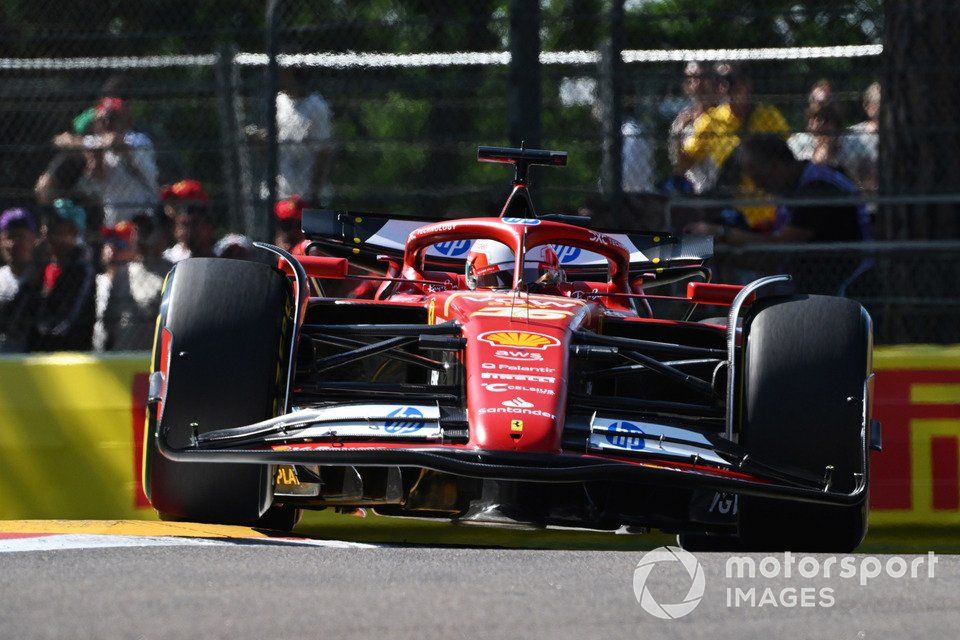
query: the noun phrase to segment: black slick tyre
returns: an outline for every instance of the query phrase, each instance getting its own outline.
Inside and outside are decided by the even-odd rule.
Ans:
[[[290,287],[285,277],[269,265],[236,260],[198,258],[182,261],[167,278],[154,352],[154,369],[161,363],[162,332],[169,332],[168,373],[159,427],[172,448],[188,446],[196,422],[199,432],[245,425],[273,417],[278,412],[289,327]],[[150,425],[145,444],[146,454],[145,477],[151,502],[163,519],[258,526],[265,517],[275,529],[269,510],[273,496],[270,465],[174,462],[158,452]],[[285,518],[292,528],[296,518]]]
[[[858,303],[847,299],[823,296],[795,296],[761,301],[751,310],[744,324],[740,442],[752,457],[769,465],[795,468],[817,477],[824,477],[828,465],[833,467],[831,491],[852,493],[864,469],[861,433],[864,421],[864,391],[871,367],[872,338],[870,317]],[[740,496],[738,528],[743,549],[757,551],[795,551],[845,553],[854,550],[863,539],[867,526],[868,499],[847,507]]]

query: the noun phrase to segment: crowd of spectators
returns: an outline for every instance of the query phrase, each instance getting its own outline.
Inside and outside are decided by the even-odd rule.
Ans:
[[[253,258],[253,244],[247,236],[222,230],[203,183],[186,177],[161,187],[156,153],[150,135],[136,126],[129,105],[127,79],[117,74],[106,81],[96,102],[72,118],[69,129],[52,138],[53,157],[34,184],[34,202],[5,210],[0,217],[0,354],[59,351],[130,351],[151,349],[164,278],[174,264],[189,257]],[[308,90],[300,71],[284,68],[276,100],[279,149],[277,177],[276,242],[288,250],[302,239],[299,220],[304,201],[328,200],[330,193],[328,176],[332,157],[332,113],[321,94]],[[253,142],[265,142],[266,131],[251,125],[246,132]]]
[[[693,63],[685,68],[684,88],[690,103],[677,115],[670,129],[669,147],[673,173],[661,186],[667,193],[705,196],[730,204],[689,210],[678,219],[684,232],[714,236],[719,243],[733,245],[821,242],[857,242],[873,239],[871,208],[864,201],[863,194],[876,192],[880,85],[873,83],[863,93],[863,109],[867,120],[846,128],[844,112],[829,80],[820,80],[811,87],[804,113],[805,129],[791,134],[787,120],[778,108],[754,98],[751,81],[742,68],[724,62],[711,66]],[[835,258],[830,265],[801,263],[805,258],[796,257],[780,262],[777,270],[794,273],[795,279],[816,281],[816,292],[845,295],[850,285],[872,268],[875,262],[868,252]],[[755,269],[740,267],[734,258],[732,272],[724,274],[728,279],[746,281],[761,275]]]
[[[253,243],[244,235],[230,232],[217,239],[207,196],[200,182],[186,179],[160,189],[158,196],[163,204],[158,213],[143,211],[113,225],[91,230],[87,210],[71,200],[59,197],[48,207],[38,207],[39,215],[25,208],[12,208],[1,212],[0,224],[0,354],[59,351],[133,351],[150,350],[165,277],[175,263],[190,257],[253,259]],[[303,203],[297,196],[277,202],[276,243],[289,250],[303,239],[299,224]]]
[[[845,127],[846,113],[829,80],[820,80],[812,86],[807,97],[803,130],[793,132],[781,110],[755,96],[750,76],[737,63],[686,63],[681,88],[686,102],[678,109],[667,134],[666,144],[671,174],[657,183],[655,190],[669,198],[682,197],[685,204],[673,206],[667,222],[676,231],[713,235],[718,242],[734,245],[792,242],[838,242],[872,240],[872,207],[864,203],[863,195],[877,192],[878,126],[880,107],[880,86],[874,82],[861,94],[865,120]],[[624,142],[624,177],[630,171]]]
[[[33,206],[7,209],[0,216],[0,353],[96,349],[106,351],[150,349],[163,279],[173,264],[188,257],[249,257],[252,241],[237,232],[219,236],[207,191],[199,181],[185,178],[160,188],[157,159],[151,136],[135,127],[122,80],[111,79],[96,102],[73,119],[70,129],[53,137],[54,156],[36,182]],[[719,242],[737,245],[755,243],[857,241],[871,238],[871,209],[860,201],[860,193],[876,191],[880,86],[874,82],[862,94],[863,121],[848,127],[831,83],[823,79],[812,86],[807,99],[803,130],[792,133],[783,112],[755,96],[750,76],[736,63],[686,63],[681,88],[686,101],[676,114],[665,139],[671,174],[657,182],[652,137],[638,118],[623,118],[622,189],[629,198],[646,194],[727,199],[731,206],[698,208],[694,215],[673,220],[685,232],[714,235]],[[299,214],[304,202],[328,201],[332,148],[331,110],[321,94],[310,90],[296,69],[283,69],[276,101],[279,148],[275,242],[288,249],[300,241]],[[265,130],[247,127],[250,140],[265,141]]]

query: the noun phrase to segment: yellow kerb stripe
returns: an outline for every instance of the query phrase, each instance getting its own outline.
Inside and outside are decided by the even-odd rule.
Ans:
[[[247,538],[257,538],[268,537],[266,534],[248,527],[227,525],[217,525],[183,522],[160,522],[125,520],[12,520],[0,522],[0,530],[4,533],[120,535],[133,536],[168,536],[218,538],[236,537]]]

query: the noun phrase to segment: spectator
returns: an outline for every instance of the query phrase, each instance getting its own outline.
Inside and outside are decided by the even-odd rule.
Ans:
[[[621,188],[628,200],[635,199],[643,200],[654,193],[655,154],[656,144],[649,128],[633,115],[625,115],[620,124],[621,150]],[[595,79],[584,77],[562,78],[559,89],[559,100],[564,107],[590,107],[590,116],[607,131],[611,114],[607,113],[606,104],[598,95],[598,87]],[[600,192],[605,190],[598,184]]]
[[[100,231],[102,239],[101,260],[102,272],[97,274],[95,280],[95,307],[96,319],[93,335],[93,349],[97,351],[104,351],[106,343],[106,333],[103,320],[114,275],[120,266],[132,258],[132,245],[130,241],[133,233],[133,224],[125,220],[112,227],[103,227]]]
[[[151,347],[164,279],[172,264],[158,256],[156,222],[151,216],[139,215],[130,222],[122,222],[106,232],[106,246],[110,249],[104,253],[109,259],[109,268],[97,277],[97,322],[94,341],[97,350],[116,351],[146,350]]]
[[[739,145],[741,135],[755,133],[775,133],[785,137],[789,131],[786,120],[777,108],[768,104],[755,102],[752,96],[752,84],[739,68],[726,63],[716,64],[718,94],[722,104],[709,109],[694,122],[693,133],[683,140],[678,161],[674,167],[674,174],[682,176],[698,163],[709,162],[717,172],[716,183],[704,185],[704,190],[715,188],[723,192],[749,198],[762,196],[748,177],[741,172],[738,157],[734,152]],[[742,207],[740,211],[751,228],[769,228],[775,221],[775,207],[761,206]]]
[[[833,94],[832,84],[827,79],[821,79],[812,86],[808,96],[808,102],[807,115],[814,115],[818,113],[822,107],[829,105],[835,105]]]
[[[175,220],[177,213],[185,208],[205,208],[209,206],[209,198],[200,182],[196,180],[187,178],[161,188],[160,197],[163,204],[163,213],[171,226]]]
[[[99,99],[114,97],[125,101],[129,96],[129,84],[127,76],[120,74],[111,75],[102,85],[99,95]],[[94,105],[85,109],[72,120],[72,128],[76,134],[81,136],[92,133],[93,125],[96,115],[97,107]]]
[[[807,127],[806,131],[794,133],[788,140],[788,145],[796,158],[800,160],[809,160],[815,163],[828,165],[835,168],[840,167],[840,156],[842,124],[842,119],[839,109],[833,104],[825,104],[820,106],[815,110],[811,109],[807,110]]]
[[[100,100],[95,107],[92,134],[81,137],[71,133],[60,134],[54,140],[55,145],[64,150],[84,150],[87,161],[87,173],[102,195],[105,223],[111,227],[121,220],[129,220],[139,213],[151,213],[157,202],[157,165],[152,141],[145,133],[133,131],[131,118],[125,102],[119,98],[108,97]]]
[[[213,247],[213,253],[216,257],[243,260],[249,259],[254,247],[252,241],[247,237],[241,234],[233,233],[229,233],[219,240]]]
[[[668,145],[669,158],[672,165],[677,165],[681,156],[683,142],[694,134],[696,121],[710,109],[717,106],[717,77],[712,68],[703,62],[688,62],[685,67],[682,91],[690,103],[681,110],[671,124]],[[716,167],[705,159],[702,161],[693,163],[683,175],[690,183],[690,188],[696,193],[702,192],[707,185],[712,185],[716,180]]]
[[[28,351],[30,332],[33,326],[39,295],[39,270],[34,258],[37,236],[36,224],[31,214],[23,208],[5,210],[0,217],[0,254],[3,264],[0,268],[0,353],[15,353]]]
[[[331,195],[329,176],[332,163],[332,112],[327,102],[318,91],[308,92],[303,70],[284,66],[279,75],[280,90],[276,98],[276,117],[279,148],[278,155],[277,198],[283,198],[298,195],[310,202],[328,201]],[[265,140],[265,131],[253,127],[250,132],[260,141]],[[266,199],[268,191],[264,184],[261,195]]]
[[[762,103],[755,103],[751,95],[752,84],[739,68],[725,63],[715,66],[719,78],[717,84],[719,96],[723,103],[708,109],[695,120],[692,133],[684,139],[680,148],[678,161],[674,168],[675,173],[683,174],[696,163],[709,160],[718,168],[722,167],[739,144],[741,133],[779,133],[786,135],[789,129],[785,119],[776,107]]]
[[[82,236],[86,226],[86,214],[83,208],[69,200],[59,199],[53,203],[53,211],[43,229],[43,238],[48,243],[51,256],[42,273],[42,282],[36,322],[31,341],[31,351],[85,351],[91,348],[93,327],[95,319],[94,296],[94,282],[95,274],[87,245],[83,243]]]
[[[100,232],[103,242],[103,246],[101,254],[101,263],[104,267],[104,273],[111,274],[116,266],[124,264],[133,258],[135,254],[133,239],[135,231],[133,222],[123,221],[112,227],[103,227]],[[139,215],[135,220],[144,217]]]
[[[50,207],[55,199],[62,198],[70,199],[89,210],[100,208],[100,195],[97,187],[88,174],[85,159],[82,153],[77,151],[60,151],[50,162],[35,183],[34,190],[37,204]]]
[[[840,164],[863,192],[876,192],[878,187],[877,172],[879,132],[879,120],[881,97],[881,87],[875,81],[863,93],[863,109],[868,119],[848,128],[840,146],[839,155]]]
[[[623,121],[621,128],[622,145],[621,170],[621,183],[623,192],[628,195],[632,194],[651,193],[654,189],[654,173],[655,169],[654,150],[654,145],[648,132],[636,118],[628,117]]]
[[[276,219],[276,228],[274,241],[275,245],[288,251],[292,251],[306,239],[301,229],[303,204],[302,200],[296,195],[277,202],[274,208]]]
[[[772,232],[765,233],[701,222],[690,226],[689,232],[711,235],[731,244],[742,244],[776,242],[834,242],[872,239],[867,211],[861,203],[844,202],[835,204],[785,204],[778,207],[776,224]],[[796,159],[785,141],[778,135],[767,134],[750,136],[743,141],[741,155],[743,170],[765,191],[779,196],[811,200],[835,197],[849,199],[859,195],[855,186],[843,173],[827,166]]]
[[[162,189],[161,195],[164,205],[164,219],[172,221],[175,244],[163,252],[163,257],[172,264],[190,257],[213,257],[214,228],[210,218],[208,197],[200,182],[190,179],[185,179]]]
[[[627,115],[620,124],[621,149],[620,170],[620,184],[626,202],[635,201],[641,202],[654,191],[655,151],[655,143],[647,128],[639,119],[632,115]],[[591,116],[605,129],[611,125],[605,102],[598,98],[596,82],[588,84],[588,94],[591,105]],[[599,190],[604,192],[602,176],[598,182]]]
[[[84,207],[88,215],[88,229],[99,229],[103,215],[101,204],[101,195],[88,170],[85,156],[79,149],[82,145],[83,136],[93,133],[93,124],[96,116],[97,106],[93,105],[85,109],[71,121],[71,131],[57,137],[70,149],[57,153],[37,180],[34,189],[38,205],[50,206],[56,198],[67,198]],[[100,98],[115,97],[123,97],[127,95],[127,84],[126,77],[121,75],[113,75],[105,81],[101,89]]]

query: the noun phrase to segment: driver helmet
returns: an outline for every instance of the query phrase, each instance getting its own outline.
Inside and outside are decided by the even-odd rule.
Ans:
[[[508,289],[512,287],[515,258],[513,250],[498,241],[480,239],[475,242],[467,258],[465,269],[466,284],[471,290],[479,288]],[[565,280],[556,252],[548,245],[542,245],[526,252],[523,268],[523,282],[528,285],[535,284],[553,284]]]

